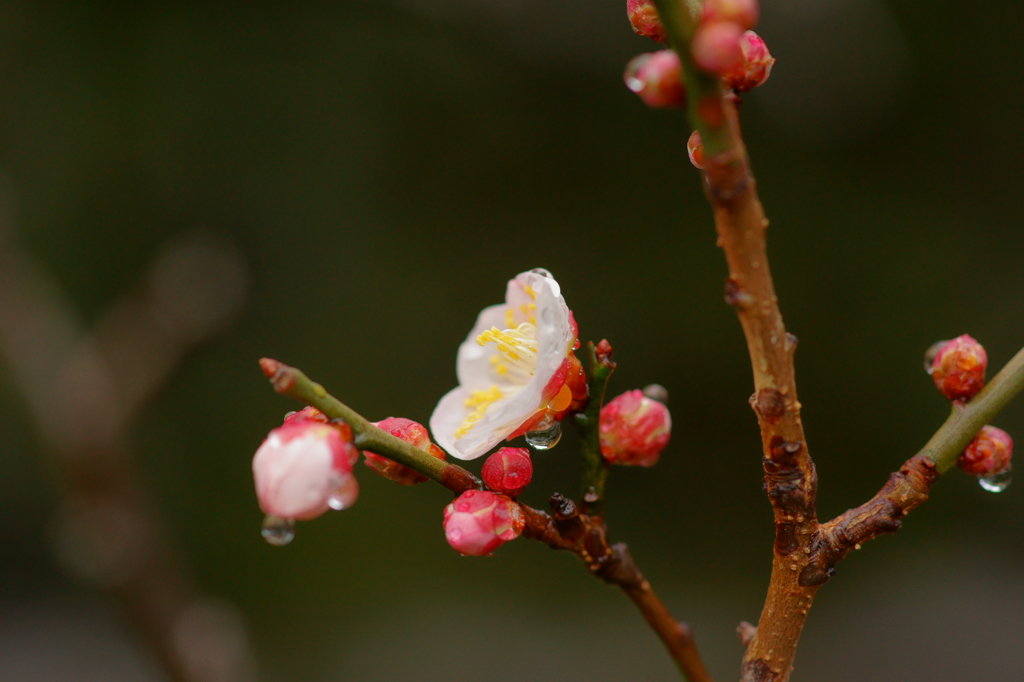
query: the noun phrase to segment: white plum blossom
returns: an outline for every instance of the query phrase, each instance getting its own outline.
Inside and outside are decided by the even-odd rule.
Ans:
[[[575,326],[556,281],[546,270],[536,269],[518,275],[508,283],[505,303],[488,307],[481,312],[471,332],[460,346],[457,357],[458,386],[440,400],[430,419],[430,427],[438,444],[456,458],[467,460],[480,457],[547,408],[552,401],[568,405],[569,393],[559,372],[576,342]]]

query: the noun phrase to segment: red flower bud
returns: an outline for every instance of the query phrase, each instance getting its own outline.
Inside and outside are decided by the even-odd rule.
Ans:
[[[325,414],[313,406],[308,406],[299,411],[288,412],[284,419],[283,424],[320,423],[327,424],[330,420]]]
[[[1001,429],[987,425],[982,428],[959,457],[957,463],[964,472],[981,477],[985,477],[1005,471],[1010,467],[1013,445],[1011,437]]]
[[[648,106],[656,108],[670,107],[675,108],[685,108],[686,101],[681,64],[678,55],[672,50],[663,50],[658,52],[641,54],[629,62],[624,73],[624,79],[628,88],[639,96]]]
[[[984,349],[975,339],[966,334],[954,339],[933,345],[929,352],[932,357],[927,369],[940,393],[950,401],[967,401],[983,388],[987,361],[987,355]]]
[[[602,454],[607,462],[615,464],[647,466],[653,466],[658,460],[660,453],[667,444],[670,436],[671,422],[669,411],[662,403],[644,396],[641,390],[626,391],[606,404],[601,410],[599,424],[600,445]]]
[[[694,130],[688,140],[687,145],[688,155],[691,162],[697,169],[703,169],[703,154],[702,141],[699,132]]]
[[[752,31],[747,30],[740,38],[741,55],[739,60],[733,67],[722,74],[723,83],[727,87],[741,93],[746,92],[764,83],[768,78],[775,60],[771,55],[763,39]]]
[[[712,21],[700,24],[695,32],[691,47],[694,60],[700,68],[708,73],[722,75],[734,68],[740,61],[742,56],[741,39],[745,29],[738,23],[731,21]]]
[[[502,544],[519,536],[525,524],[525,518],[519,505],[506,496],[487,491],[470,490],[463,493],[445,508],[443,525],[447,541],[455,550],[464,555],[483,556],[491,553]]]
[[[641,36],[648,37],[660,43],[665,43],[667,36],[665,29],[659,18],[656,8],[651,0],[627,0],[626,4],[628,17],[634,32]]]
[[[759,20],[759,5],[757,0],[704,0],[702,7],[701,22],[732,21],[747,29],[752,28]]]
[[[441,460],[445,460],[445,453],[441,448],[431,442],[426,428],[420,424],[409,419],[389,417],[373,425]],[[364,451],[366,465],[379,475],[401,485],[412,485],[428,481],[427,477],[405,466],[372,452]]]
[[[359,454],[352,441],[351,429],[345,424],[324,424],[312,422],[285,425],[273,430],[257,451],[252,464],[256,491],[260,507],[266,514],[285,519],[311,519],[323,514],[330,506],[335,493],[342,491],[348,504],[354,502],[352,467]]]
[[[485,484],[496,492],[505,494],[513,498],[517,497],[531,480],[533,468],[529,453],[526,448],[503,447],[487,458],[482,468],[481,476]]]

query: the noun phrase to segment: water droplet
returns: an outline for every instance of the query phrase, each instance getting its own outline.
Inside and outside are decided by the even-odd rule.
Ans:
[[[530,270],[531,273],[540,275],[547,278],[552,278],[551,273],[545,269],[541,268],[535,268]]]
[[[264,539],[270,544],[276,546],[283,546],[288,544],[294,539],[295,533],[295,520],[271,515],[267,515],[264,519],[261,532]]]
[[[635,93],[640,93],[645,89],[646,83],[642,79],[638,77],[639,72],[644,65],[650,58],[651,53],[644,53],[635,57],[627,64],[624,75],[624,81],[628,89]]]
[[[525,438],[528,444],[536,450],[541,451],[553,448],[559,441],[561,437],[561,426],[559,422],[546,418],[537,424],[537,429],[525,433]]]
[[[593,486],[589,486],[583,498],[585,502],[590,503],[596,502],[599,498],[595,488]]]
[[[997,473],[986,476],[979,477],[979,483],[982,488],[990,492],[997,493],[1004,491],[1010,485],[1012,476],[1011,471],[1011,467],[1007,465],[1007,468]]]
[[[667,389],[663,386],[659,384],[650,384],[643,389],[643,395],[648,398],[663,403],[667,403],[669,396]]]
[[[929,347],[925,353],[924,358],[924,369],[930,376],[932,372],[932,363],[937,353],[949,340],[940,340]]]
[[[351,476],[340,486],[336,489],[328,499],[327,504],[333,510],[340,511],[351,507],[358,498],[359,490],[357,482],[354,476]]]

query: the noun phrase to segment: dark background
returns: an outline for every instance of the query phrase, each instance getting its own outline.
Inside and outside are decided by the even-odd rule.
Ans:
[[[757,621],[770,569],[771,513],[760,488],[759,431],[746,401],[752,382],[741,331],[721,292],[726,273],[697,174],[685,158],[686,125],[679,113],[647,110],[620,82],[625,61],[654,45],[631,34],[621,3],[574,0],[405,0],[331,3],[15,2],[0,1],[0,167],[5,175],[7,229],[55,278],[87,327],[141,280],[168,240],[199,227],[236,249],[247,264],[247,301],[228,328],[188,353],[131,423],[127,440],[151,505],[202,591],[237,605],[261,680],[672,680],[673,665],[625,598],[588,576],[575,558],[520,539],[485,559],[461,558],[444,543],[440,521],[448,495],[434,484],[402,489],[359,468],[362,496],[354,508],[299,526],[296,542],[280,550],[262,542],[250,471],[251,453],[292,404],[271,391],[255,363],[264,354],[300,367],[370,419],[402,415],[425,423],[437,399],[454,385],[454,354],[480,308],[500,301],[507,280],[522,270],[545,266],[556,275],[585,339],[609,338],[619,361],[613,393],[658,381],[670,390],[675,432],[658,468],[612,472],[607,509],[612,538],[628,541],[640,566],[676,616],[690,622],[715,677],[735,680],[742,651],[733,631],[740,620]],[[820,517],[828,518],[867,499],[941,424],[948,408],[920,367],[922,354],[933,341],[968,332],[983,342],[996,369],[1024,342],[1020,190],[1024,145],[1018,82],[1020,6],[1004,2],[979,10],[946,0],[920,7],[874,0],[766,0],[759,29],[778,61],[768,84],[743,102],[744,131],[768,216],[772,265],[786,325],[801,339],[796,361],[808,441],[820,475]],[[954,470],[895,537],[878,540],[849,558],[817,598],[800,647],[794,681],[1024,679],[1024,499],[1016,486],[994,496]],[[167,680],[121,610],[52,558],[53,516],[66,490],[59,459],[49,457],[7,359],[0,367],[0,679]],[[536,456],[537,476],[523,499],[539,507],[554,490],[575,494],[579,470],[570,434],[555,451]],[[1018,399],[994,423],[1024,439],[1024,402]]]

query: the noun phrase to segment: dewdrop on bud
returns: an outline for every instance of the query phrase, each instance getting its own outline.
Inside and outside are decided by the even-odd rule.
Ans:
[[[483,556],[491,553],[502,544],[519,536],[525,524],[525,518],[519,505],[506,496],[487,491],[470,490],[463,493],[445,508],[443,525],[447,541],[453,549],[464,555]]]
[[[647,37],[657,42],[662,43],[666,42],[667,35],[658,15],[656,8],[651,0],[627,0],[626,5],[628,18],[635,33],[641,36]]]
[[[445,453],[441,448],[431,442],[426,428],[420,424],[409,419],[389,417],[373,425],[440,460],[445,460]],[[427,477],[403,465],[397,463],[380,455],[364,450],[365,464],[379,475],[400,485],[412,485],[428,481]]]
[[[983,388],[987,361],[987,355],[983,347],[974,339],[966,334],[951,340],[937,343],[930,348],[927,357],[931,356],[931,362],[927,365],[927,369],[940,393],[950,401],[967,401]]]
[[[649,106],[655,108],[671,107],[684,109],[686,102],[681,63],[677,54],[672,50],[663,50],[656,52],[639,55],[629,62],[624,73],[624,80],[628,88],[635,93]]]
[[[308,423],[320,423],[324,424],[329,423],[330,419],[325,414],[315,407],[308,406],[299,411],[293,411],[286,414],[282,424],[287,425],[294,425]]]
[[[763,39],[754,32],[748,30],[741,36],[740,41],[741,52],[739,61],[730,69],[722,74],[722,79],[725,86],[741,93],[746,92],[764,83],[768,78],[775,60],[771,55]]]
[[[701,19],[702,23],[725,21],[735,22],[745,29],[751,28],[758,23],[759,16],[759,4],[757,0],[705,0],[702,4]]]
[[[359,454],[353,443],[351,429],[344,423],[325,424],[312,422],[284,425],[271,431],[254,456],[252,465],[256,492],[260,508],[267,515],[287,520],[307,520],[322,515],[329,507],[329,501],[336,492],[346,486],[352,478],[352,467]]]
[[[982,428],[959,457],[956,465],[964,472],[978,477],[981,486],[991,492],[1002,492],[1010,484],[1012,451],[1013,445],[1011,437],[1001,429],[987,425]]]
[[[701,137],[698,131],[694,130],[691,134],[687,142],[687,149],[689,158],[692,164],[698,169],[703,169],[703,151]]]
[[[731,21],[712,21],[701,23],[697,28],[691,46],[692,55],[699,68],[708,73],[722,75],[734,68],[740,61],[742,56],[741,39],[745,29],[738,23]]]
[[[649,467],[657,463],[660,453],[668,443],[671,429],[671,419],[668,409],[660,402],[644,396],[642,391],[634,390],[623,393],[606,404],[601,410],[599,422],[599,436],[601,453],[606,461],[613,464],[632,465]]]
[[[494,491],[513,498],[517,497],[532,479],[533,468],[528,449],[522,448],[505,447],[488,457],[482,468],[481,477],[486,485]]]

